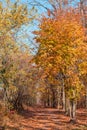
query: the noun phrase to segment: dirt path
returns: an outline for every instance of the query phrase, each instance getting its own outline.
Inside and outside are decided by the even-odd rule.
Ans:
[[[11,120],[12,116],[10,119],[7,124],[7,126],[8,126],[6,130],[87,130],[87,112],[86,112],[83,110],[79,110],[77,114],[77,118],[79,119],[76,124],[73,124],[75,125],[69,123],[69,117],[65,116],[63,111],[58,111],[57,109],[43,108],[45,109],[41,108],[27,108],[29,109],[25,109],[27,110],[21,114],[23,115],[16,115],[14,121],[13,119]]]

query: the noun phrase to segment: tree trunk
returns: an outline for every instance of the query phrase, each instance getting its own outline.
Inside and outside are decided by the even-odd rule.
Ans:
[[[86,88],[86,110],[87,108],[87,86]]]
[[[47,98],[47,106],[50,107],[50,96],[49,91],[48,89]]]
[[[6,111],[8,110],[8,99],[7,94],[7,90],[8,89],[4,88],[4,96],[3,100],[4,98],[4,103]]]
[[[21,99],[20,99],[16,100],[16,101],[13,106],[15,107],[13,108],[19,112],[21,112],[23,109],[22,103]]]
[[[70,100],[70,122],[75,123],[76,121],[76,102],[74,100]]]
[[[65,113],[68,117],[70,115],[69,106],[69,100],[70,99],[66,98],[66,108],[65,112],[67,113]]]
[[[61,94],[61,90],[59,86],[58,89],[58,98],[57,105],[58,111],[60,108],[60,104]]]
[[[53,97],[52,96],[53,102],[52,107],[55,108],[55,94],[54,90],[52,91]]]
[[[63,84],[63,109],[65,112],[66,108],[66,102],[65,93],[65,89]]]
[[[57,108],[58,104],[57,93],[56,94],[56,89],[52,89],[52,106],[53,108]]]

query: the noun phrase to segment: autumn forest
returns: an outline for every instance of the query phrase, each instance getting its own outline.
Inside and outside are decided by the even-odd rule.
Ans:
[[[87,0],[24,0],[0,0],[0,130],[87,130]]]

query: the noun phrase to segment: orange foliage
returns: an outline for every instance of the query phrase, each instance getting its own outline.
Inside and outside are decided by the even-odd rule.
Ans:
[[[78,76],[79,70],[78,71],[78,66],[79,64],[84,62],[83,59],[85,59],[86,55],[86,52],[87,44],[84,43],[84,29],[80,21],[80,17],[79,14],[75,14],[72,12],[63,12],[62,15],[60,15],[58,14],[55,19],[43,17],[39,26],[40,28],[41,29],[34,34],[37,34],[36,41],[40,43],[38,52],[35,60],[38,65],[44,70],[44,73],[45,77],[50,75],[55,76],[61,71],[69,78],[65,80],[68,81],[66,80],[70,81],[66,84],[66,86],[70,86],[69,89],[69,90],[77,88],[76,89],[77,93],[82,91],[79,91],[83,86],[82,86]],[[78,89],[79,87],[79,90]]]

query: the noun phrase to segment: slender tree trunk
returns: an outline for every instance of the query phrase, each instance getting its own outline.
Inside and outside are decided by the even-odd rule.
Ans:
[[[6,110],[8,107],[8,102],[7,93],[7,89],[5,87],[4,92],[4,103]]]
[[[59,87],[58,88],[58,98],[57,105],[58,111],[60,108],[60,103],[61,95],[61,91]]]
[[[50,101],[49,94],[48,92],[47,103],[48,108],[50,105]]]
[[[55,94],[54,90],[52,91],[53,95],[53,102],[52,107],[55,108],[56,106],[55,98]]]
[[[65,112],[66,108],[66,103],[65,92],[65,88],[63,84],[63,109]]]
[[[76,101],[72,100],[70,100],[70,122],[75,123],[76,121]]]
[[[66,111],[65,111],[67,116],[71,115],[70,114],[69,107],[69,100],[70,99],[66,98]]]
[[[19,112],[21,112],[23,110],[22,101],[20,98],[18,98],[13,105],[14,109],[18,111]]]
[[[87,108],[87,86],[86,88],[86,110]]]

